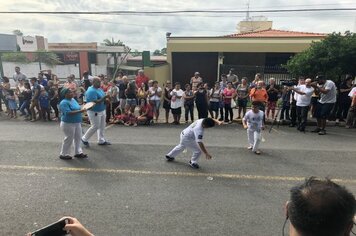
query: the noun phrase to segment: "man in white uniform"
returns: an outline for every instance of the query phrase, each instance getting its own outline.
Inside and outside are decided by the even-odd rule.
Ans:
[[[261,102],[255,101],[253,102],[252,103],[252,109],[246,113],[243,119],[242,120],[243,126],[246,130],[247,128],[247,133],[249,145],[248,149],[253,151],[257,155],[261,154],[259,147],[262,138],[261,136],[261,132],[264,128],[264,112],[260,110],[259,111],[260,103]]]
[[[196,121],[189,126],[181,132],[180,139],[180,143],[167,154],[166,157],[167,161],[172,161],[186,148],[192,149],[193,154],[191,160],[189,163],[192,168],[197,169],[199,168],[198,161],[200,156],[202,152],[206,155],[206,159],[211,159],[212,157],[208,152],[205,147],[202,141],[204,133],[204,128],[210,128],[215,126],[215,124],[220,125],[223,123],[211,118],[203,118],[205,119],[200,119]]]
[[[292,87],[291,90],[295,91],[296,94],[298,94],[296,101],[297,111],[298,124],[297,129],[302,132],[305,132],[305,128],[307,121],[307,115],[309,110],[309,106],[311,102],[311,98],[314,92],[314,88],[311,85],[312,80],[309,78],[305,80],[305,84],[299,85],[295,87]]]

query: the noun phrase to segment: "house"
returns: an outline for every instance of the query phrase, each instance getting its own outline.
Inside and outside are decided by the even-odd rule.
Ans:
[[[253,79],[255,73],[261,73],[266,77],[276,77],[281,79],[289,77],[288,73],[280,66],[287,62],[290,57],[308,48],[312,42],[321,40],[327,36],[326,34],[271,29],[272,24],[267,24],[267,28],[260,30],[256,30],[228,35],[213,37],[175,37],[167,36],[167,60],[173,82],[189,83],[190,79],[193,75],[195,71],[199,71],[204,81],[209,83],[210,87],[219,78],[222,73],[227,73],[233,67],[239,78],[246,76],[249,80]]]

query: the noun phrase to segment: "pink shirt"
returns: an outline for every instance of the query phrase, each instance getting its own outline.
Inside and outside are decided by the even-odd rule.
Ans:
[[[235,93],[235,89],[233,89],[233,88],[229,90],[228,88],[225,88],[223,92],[223,95],[226,96],[231,96]],[[231,103],[231,99],[233,98],[224,98],[224,102],[225,104],[229,104]]]

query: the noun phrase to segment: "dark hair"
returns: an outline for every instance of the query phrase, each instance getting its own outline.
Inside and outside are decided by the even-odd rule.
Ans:
[[[215,125],[215,121],[211,118],[204,118],[203,123],[202,121],[203,126],[207,128],[214,127]]]
[[[222,74],[221,77],[227,78],[227,75],[226,74]]]
[[[175,82],[175,86],[180,85],[180,83],[179,82]]]
[[[260,106],[262,103],[258,101],[253,101],[252,104],[252,106]]]
[[[2,78],[5,83],[9,83],[9,78],[4,76],[3,78],[2,76]]]
[[[140,98],[140,102],[141,102],[143,101],[144,105],[147,105],[147,99],[143,98]],[[141,104],[142,104],[143,103],[141,103]]]
[[[24,87],[30,89],[31,87],[30,83],[29,82],[25,82],[24,85]]]
[[[318,74],[316,77],[317,80],[326,80],[326,77],[322,74]]]
[[[31,76],[30,81],[35,81],[36,83],[37,79],[36,77],[32,77]]]
[[[189,86],[190,88],[190,84],[185,84],[185,88],[187,88]]]
[[[290,192],[291,192],[290,201],[288,205],[288,215],[291,223],[297,231],[304,235],[323,236],[330,236],[341,235],[353,221],[353,219],[355,212],[355,197],[344,187],[337,184],[326,178],[321,180],[312,177],[306,180],[303,184],[293,187]]]
[[[351,74],[347,74],[345,78],[345,81],[349,80],[353,80],[353,78]]]

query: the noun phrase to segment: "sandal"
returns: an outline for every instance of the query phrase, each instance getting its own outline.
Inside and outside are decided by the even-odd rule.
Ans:
[[[255,151],[254,153],[258,155],[262,154],[261,153],[260,151]]]

